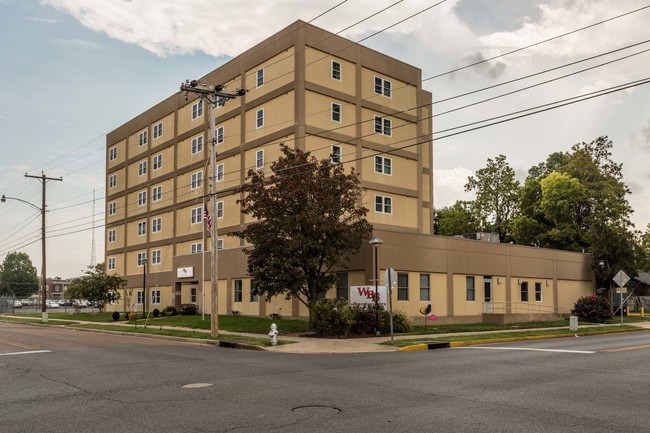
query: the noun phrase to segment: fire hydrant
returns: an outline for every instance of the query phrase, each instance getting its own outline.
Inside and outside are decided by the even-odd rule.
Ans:
[[[278,341],[277,342],[277,337],[279,333],[277,327],[276,323],[272,323],[271,326],[270,333],[269,331],[268,335],[271,339],[271,345],[273,346],[277,345]]]

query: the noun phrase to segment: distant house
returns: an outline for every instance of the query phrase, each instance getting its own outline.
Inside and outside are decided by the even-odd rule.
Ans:
[[[72,283],[72,279],[63,279],[57,278],[51,279],[47,278],[47,295],[48,299],[64,299],[65,293],[68,288]]]

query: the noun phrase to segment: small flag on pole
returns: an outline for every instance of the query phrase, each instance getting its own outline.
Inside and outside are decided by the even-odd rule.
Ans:
[[[207,224],[209,230],[211,231],[212,229],[212,221],[210,215],[208,211],[207,205],[204,204],[204,209],[203,218],[204,220]]]

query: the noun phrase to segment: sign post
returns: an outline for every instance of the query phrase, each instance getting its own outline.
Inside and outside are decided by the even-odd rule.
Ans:
[[[391,343],[394,342],[393,318],[392,301],[392,291],[397,282],[396,271],[392,268],[387,268],[385,271],[384,280],[387,284],[388,300],[389,304],[390,322],[390,327]]]
[[[630,278],[622,269],[613,277],[613,281],[620,287],[616,290],[620,295],[620,304],[621,326],[624,322],[623,317],[623,293],[627,291],[624,287],[627,282],[628,282]]]

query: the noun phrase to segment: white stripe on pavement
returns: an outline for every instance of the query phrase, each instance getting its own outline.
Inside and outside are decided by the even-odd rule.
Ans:
[[[476,349],[499,350],[529,351],[549,352],[562,353],[566,353],[587,354],[591,354],[598,353],[595,351],[589,351],[571,350],[549,349],[528,348],[506,347],[477,346],[467,346],[461,348],[468,349]]]
[[[34,351],[15,352],[7,353],[0,353],[0,356],[21,355],[30,354],[49,353],[52,351],[50,350],[38,350]]]

